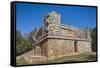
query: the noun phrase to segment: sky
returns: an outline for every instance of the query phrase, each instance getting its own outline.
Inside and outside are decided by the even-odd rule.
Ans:
[[[61,22],[62,24],[71,25],[79,28],[83,28],[87,27],[92,28],[96,26],[96,8],[94,7],[87,7],[73,6],[69,6],[65,5],[67,6],[58,5],[54,5],[40,4],[23,3],[16,3],[16,27],[18,31],[19,29],[22,33],[22,34],[26,33],[30,33],[28,32],[35,30],[33,29],[38,28],[42,26],[43,26],[43,21],[44,17],[48,12],[55,11],[61,15]]]

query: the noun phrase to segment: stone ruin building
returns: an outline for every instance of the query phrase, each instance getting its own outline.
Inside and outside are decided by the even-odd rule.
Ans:
[[[37,31],[35,37],[36,35],[36,42],[37,43],[33,44],[34,56],[44,56],[48,58],[49,59],[60,57],[67,55],[68,55],[72,54],[77,53],[92,52],[91,47],[91,41],[89,29],[81,29],[68,25],[66,25],[62,24],[61,19],[61,18],[60,14],[54,11],[53,11],[49,13],[44,17],[43,23],[44,21],[44,25]]]
[[[17,59],[23,58],[24,59],[29,63],[31,64],[35,62],[49,60],[65,56],[73,55],[87,52],[92,52],[91,47],[91,41],[89,29],[81,29],[71,26],[62,24],[61,19],[60,13],[59,15],[57,12],[51,11],[53,12],[48,13],[44,18],[43,23],[44,21],[44,25],[35,32],[35,37],[33,35],[33,38],[35,38],[35,41],[37,43],[33,44],[33,49],[30,51],[22,55],[17,57]]]

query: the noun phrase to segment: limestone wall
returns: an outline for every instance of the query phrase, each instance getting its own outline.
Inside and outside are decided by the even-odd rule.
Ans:
[[[70,40],[58,39],[49,39],[48,42],[48,56],[49,58],[53,58],[56,57],[56,58],[66,54],[69,54],[74,52],[74,41]]]
[[[76,36],[76,34],[75,30],[68,29],[66,28],[67,29],[63,28],[61,30],[61,34],[65,36],[76,37],[75,34]]]
[[[41,42],[41,50],[42,56],[49,56],[46,54],[48,54],[47,50],[48,46],[47,47],[48,43],[48,40],[46,38],[45,40]]]
[[[91,52],[91,42],[85,41],[77,41],[78,48],[78,52],[82,52],[80,53],[87,52]]]
[[[34,46],[34,55],[39,56],[47,56],[47,47],[48,43],[47,39],[44,40],[38,43]]]

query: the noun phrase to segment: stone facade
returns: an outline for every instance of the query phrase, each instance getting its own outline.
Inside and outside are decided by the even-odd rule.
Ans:
[[[66,25],[61,24],[61,19],[60,14],[59,14],[56,12],[53,11],[49,13],[44,17],[44,26],[41,27],[36,34],[36,42],[33,46],[34,54],[36,56],[45,56],[49,59],[60,57],[66,55],[75,54],[73,53],[78,53],[91,52],[91,42],[90,33],[88,29],[80,29],[72,26]]]

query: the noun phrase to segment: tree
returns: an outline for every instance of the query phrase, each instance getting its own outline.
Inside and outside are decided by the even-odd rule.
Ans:
[[[18,29],[16,32],[16,45],[18,45],[22,43],[22,36],[20,31]]]
[[[36,37],[37,29],[35,29],[35,30],[30,32],[27,37],[23,36],[22,35],[20,31],[18,29],[16,32],[16,56],[18,56],[29,51],[33,49],[33,46],[32,46],[36,41]]]
[[[16,56],[20,55],[22,52],[22,48],[23,48],[22,44],[23,40],[21,33],[18,29],[16,32]]]
[[[92,41],[91,46],[92,44],[92,51],[95,52],[97,47],[97,35],[96,37],[97,34],[96,27],[92,29],[91,30],[91,37]]]
[[[27,38],[31,44],[32,46],[36,41],[36,34],[38,30],[37,27],[35,30],[30,32],[28,38]]]
[[[18,29],[16,32],[16,56],[18,56],[30,50],[31,48],[32,50],[32,47],[28,40],[24,37],[22,35],[20,31]]]

